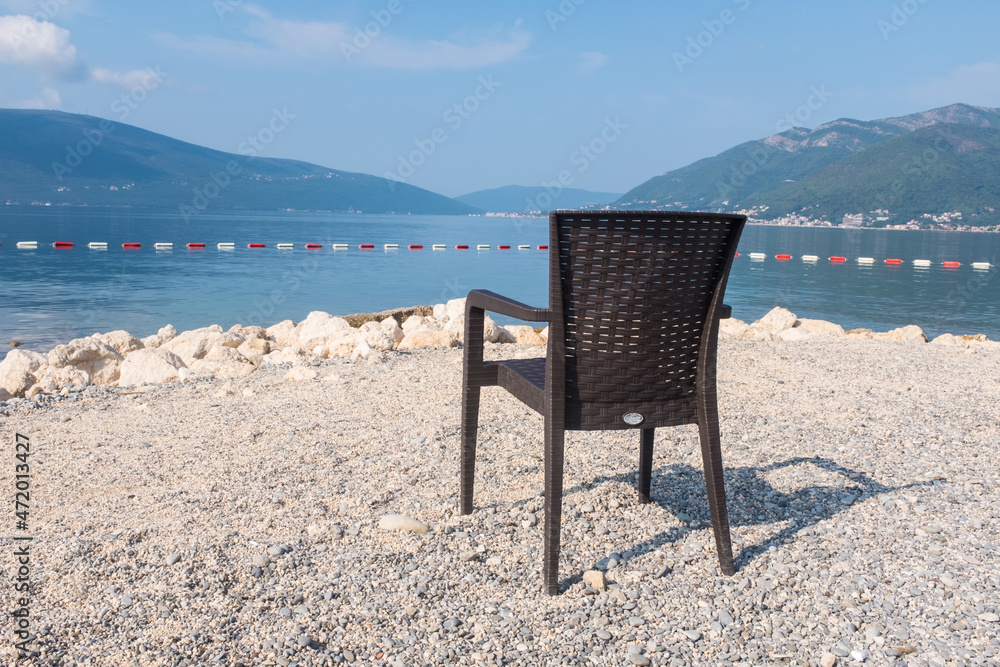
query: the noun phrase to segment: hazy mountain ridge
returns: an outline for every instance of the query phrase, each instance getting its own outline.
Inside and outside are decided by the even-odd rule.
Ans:
[[[191,214],[203,210],[245,209],[266,210],[284,209],[442,214],[479,213],[474,207],[411,185],[361,173],[348,172],[299,161],[217,151],[121,123],[89,116],[50,111],[0,109],[0,203],[139,207],[174,209]]]
[[[807,221],[839,224],[845,215],[864,214],[866,225],[880,226],[906,224],[913,220],[927,227],[943,215],[962,224],[981,226],[1000,224],[1000,194],[993,184],[1000,181],[1000,147],[995,136],[1000,129],[1000,110],[960,104],[899,117],[868,121],[841,118],[813,129],[796,128],[756,141],[747,142],[715,156],[653,178],[625,194],[612,205],[627,208],[743,210],[759,220],[775,220],[795,215]]]
[[[456,197],[456,200],[489,212],[529,214],[559,209],[581,209],[601,207],[621,197],[620,193],[598,192],[575,188],[557,188],[542,186],[526,186],[510,185],[497,188],[477,191]]]

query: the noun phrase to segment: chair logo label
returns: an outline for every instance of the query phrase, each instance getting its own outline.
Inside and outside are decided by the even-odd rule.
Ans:
[[[641,424],[644,420],[643,415],[636,413],[628,413],[623,416],[624,423],[634,426]]]

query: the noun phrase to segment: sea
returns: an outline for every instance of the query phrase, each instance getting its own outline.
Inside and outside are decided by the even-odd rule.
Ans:
[[[441,302],[466,295],[470,289],[489,289],[533,305],[547,306],[548,253],[536,247],[547,242],[547,219],[467,216],[387,215],[303,212],[203,212],[185,217],[176,212],[136,212],[38,207],[10,207],[0,212],[0,346],[15,340],[38,352],[91,333],[123,329],[141,338],[170,323],[180,331],[215,324],[270,325],[285,319],[299,321],[315,310],[346,314]],[[751,322],[780,305],[801,317],[833,321],[848,329],[862,327],[883,331],[915,323],[930,337],[943,333],[986,335],[1000,341],[1000,235],[986,233],[759,226],[747,225],[732,270],[725,299],[736,318]],[[88,249],[88,242],[107,242],[106,250]],[[20,241],[37,241],[36,249],[17,248]],[[205,243],[205,249],[187,249],[188,242]],[[154,249],[154,243],[173,243],[173,249]],[[142,244],[138,250],[122,249],[125,242]],[[930,267],[914,266],[914,259],[930,260]],[[54,248],[56,242],[73,242],[73,248]],[[873,264],[858,264],[857,257],[872,257]],[[217,249],[217,243],[234,243],[232,250]],[[991,268],[975,269],[972,263],[990,262]],[[803,254],[819,256],[816,262],[802,261]],[[265,243],[264,249],[249,249],[248,243]],[[321,244],[323,249],[305,250],[306,244]],[[347,250],[333,250],[332,244],[348,244]],[[360,250],[360,244],[374,244],[374,250]],[[900,265],[886,265],[889,258],[902,260]],[[830,262],[830,256],[846,257],[844,262]],[[455,250],[457,244],[469,244],[470,250]],[[764,253],[764,259],[751,259],[750,253]],[[433,244],[445,244],[446,250],[432,250]],[[292,249],[275,248],[290,242]]]

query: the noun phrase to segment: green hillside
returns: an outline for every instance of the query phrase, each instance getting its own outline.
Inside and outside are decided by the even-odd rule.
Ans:
[[[959,104],[906,116],[870,121],[840,119],[814,129],[796,128],[764,139],[745,143],[719,154],[651,179],[625,194],[613,205],[627,208],[751,210],[754,217],[767,220],[795,213],[839,223],[845,214],[865,214],[867,224],[897,224],[958,210],[963,224],[994,225],[1000,221],[991,209],[1000,209],[994,186],[1000,176],[1000,152],[993,133],[1000,129],[1000,110]]]
[[[238,209],[269,210],[283,209],[353,211],[376,213],[463,214],[479,212],[474,207],[417,187],[364,174],[341,171],[299,161],[229,154],[184,142],[128,125],[88,116],[46,111],[0,109],[0,203],[159,208],[187,211]]]

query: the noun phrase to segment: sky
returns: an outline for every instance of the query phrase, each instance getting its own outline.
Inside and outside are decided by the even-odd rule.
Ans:
[[[434,1],[423,0],[315,1],[173,0],[169,2],[90,0],[0,0],[0,107],[51,109],[103,117],[215,149],[308,161],[331,168],[390,177],[450,196],[507,185],[562,185],[606,192],[625,192],[652,177],[794,125],[811,128],[838,118],[872,119],[902,115],[959,102],[1000,108],[1000,4],[992,0],[926,0],[810,2],[783,0],[634,1],[576,0]]]

